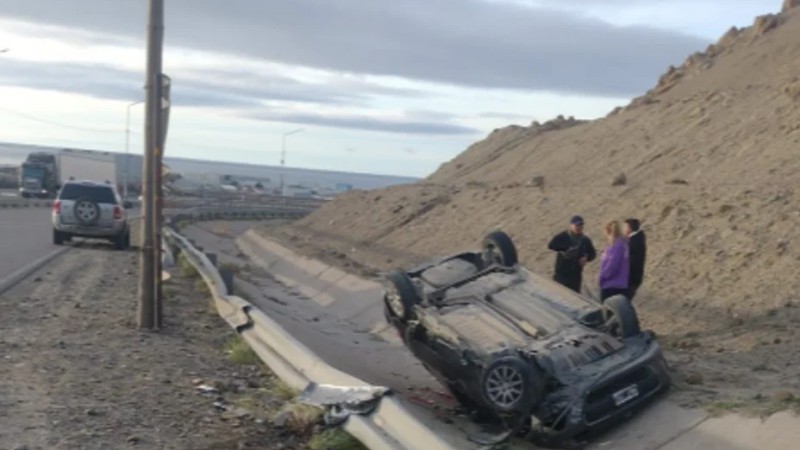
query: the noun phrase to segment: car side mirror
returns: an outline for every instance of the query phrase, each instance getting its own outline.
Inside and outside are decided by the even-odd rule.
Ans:
[[[132,202],[128,201],[124,201],[123,204],[124,209],[132,209],[133,207],[133,206]]]

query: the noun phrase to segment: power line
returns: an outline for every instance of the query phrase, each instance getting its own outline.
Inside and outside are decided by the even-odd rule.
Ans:
[[[103,133],[120,133],[124,132],[124,129],[107,129],[85,127],[67,124],[45,119],[21,112],[9,109],[5,107],[0,107],[0,110],[9,114],[14,115],[38,122],[60,127],[82,131],[98,132]]]

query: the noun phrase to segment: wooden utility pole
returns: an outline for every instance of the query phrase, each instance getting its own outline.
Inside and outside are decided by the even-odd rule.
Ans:
[[[160,209],[156,197],[159,192],[159,186],[161,166],[161,143],[160,133],[162,109],[161,86],[163,40],[164,28],[164,7],[163,0],[148,0],[147,61],[145,84],[146,96],[146,105],[143,180],[143,212],[142,245],[140,261],[139,303],[137,323],[139,327],[145,329],[157,329],[161,323],[158,294],[160,281],[160,266],[155,258],[160,258],[160,229]]]

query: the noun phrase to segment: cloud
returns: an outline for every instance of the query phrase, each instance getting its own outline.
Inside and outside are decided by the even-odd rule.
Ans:
[[[264,112],[251,113],[245,114],[248,118],[273,122],[282,122],[306,125],[312,125],[339,128],[346,128],[367,131],[388,132],[406,134],[433,135],[470,135],[480,133],[476,129],[446,122],[428,121],[412,116],[400,119],[393,119],[381,118],[363,115],[326,115],[309,113],[275,112]]]
[[[272,100],[311,103],[349,105],[364,105],[377,96],[390,96],[412,98],[419,98],[430,95],[419,90],[395,88],[342,77],[331,77],[320,82],[304,82],[281,75],[218,69],[210,69],[187,74],[194,86],[244,97],[254,97]]]
[[[520,120],[533,121],[532,116],[528,115],[498,112],[483,112],[478,115],[479,117],[484,118],[494,119],[515,120]]]
[[[393,76],[473,87],[542,90],[603,96],[633,96],[649,88],[669,64],[678,63],[693,51],[703,48],[707,43],[703,38],[645,27],[620,27],[570,12],[483,0],[408,0],[388,2],[369,0],[303,0],[281,1],[245,0],[174,0],[167,2],[166,45],[214,51],[342,72]],[[145,26],[145,2],[134,0],[73,0],[27,0],[7,3],[0,14],[25,20],[57,24],[114,34],[141,37]]]
[[[382,119],[366,115],[330,115],[295,113],[288,104],[283,106],[284,112],[263,112],[267,102],[307,103],[346,108],[369,98],[372,92],[382,92],[382,87],[350,80],[351,90],[342,91],[323,84],[310,84],[279,75],[262,76],[225,70],[207,77],[215,81],[202,81],[197,73],[192,76],[173,77],[172,102],[175,107],[201,107],[235,109],[243,116],[260,120],[296,123],[373,131],[428,135],[461,135],[477,133],[474,129],[450,123],[457,115],[424,110],[410,111],[402,119]],[[130,101],[142,98],[143,73],[95,64],[38,62],[4,59],[0,79],[0,85],[5,85],[78,94],[104,99]],[[415,95],[415,91],[409,90],[409,95]],[[367,92],[358,92],[359,88]]]
[[[205,71],[201,73],[186,72],[173,77],[172,100],[176,106],[235,108],[253,108],[263,106],[264,102],[273,101],[334,105],[347,105],[366,104],[376,93],[385,91],[383,87],[366,83],[351,82],[348,90],[321,83],[305,83],[292,78],[278,75],[260,75],[229,70],[225,71]],[[4,57],[0,76],[0,85],[4,85],[65,92],[86,95],[97,98],[129,101],[141,98],[143,94],[144,73],[97,64],[38,62],[26,61]],[[410,90],[397,90],[397,95],[422,96],[421,92]],[[391,88],[384,88],[389,93]]]

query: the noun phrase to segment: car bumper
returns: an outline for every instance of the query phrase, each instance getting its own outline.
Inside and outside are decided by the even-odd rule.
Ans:
[[[560,425],[554,428],[540,428],[537,432],[551,440],[557,440],[589,436],[601,433],[628,419],[634,414],[649,404],[660,394],[668,390],[671,383],[666,362],[658,344],[652,341],[647,350],[633,361],[606,374],[602,378],[583,388],[581,393],[568,406]],[[614,394],[636,386],[637,396],[619,404],[615,401]]]
[[[124,232],[126,228],[126,224],[123,222],[119,222],[110,227],[89,227],[78,225],[68,224],[64,224],[57,220],[53,220],[54,229],[60,232],[79,237],[96,238],[112,238],[118,236]]]

